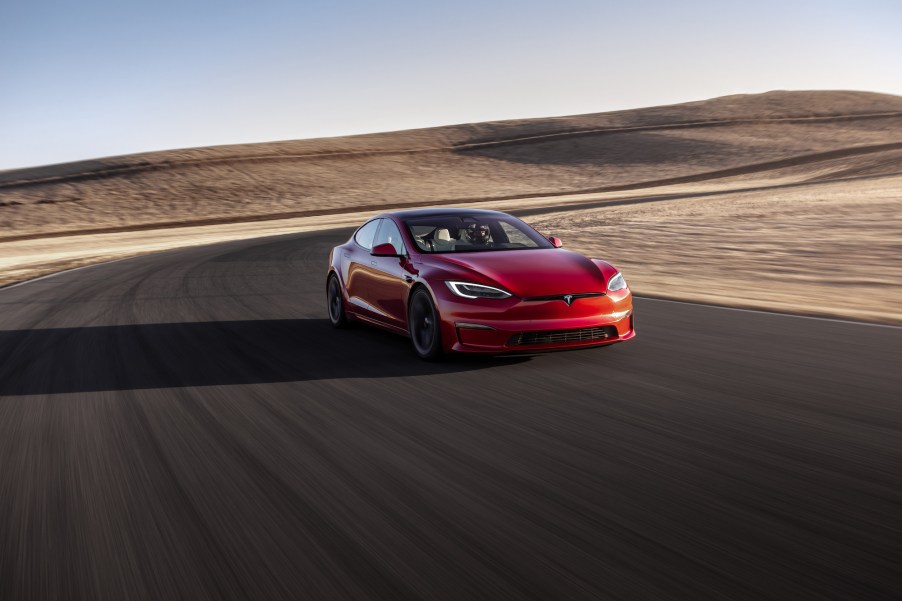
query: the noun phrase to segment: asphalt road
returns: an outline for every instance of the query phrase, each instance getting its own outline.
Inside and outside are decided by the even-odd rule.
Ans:
[[[902,330],[640,299],[636,302],[638,338],[607,348],[525,358],[462,360],[430,365],[415,359],[405,339],[368,328],[332,332],[325,318],[323,286],[326,253],[346,232],[323,232],[173,251],[75,271],[0,291],[0,599],[176,600],[231,599],[638,599],[900,599],[902,586]]]

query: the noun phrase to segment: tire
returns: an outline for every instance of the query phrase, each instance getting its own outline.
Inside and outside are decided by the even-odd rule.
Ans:
[[[335,328],[343,328],[348,325],[348,321],[344,305],[344,300],[340,284],[336,275],[331,274],[327,281],[327,309],[331,325]]]
[[[429,293],[425,288],[418,288],[412,293],[408,305],[408,329],[415,353],[422,359],[429,361],[434,361],[440,359],[442,355],[441,333],[439,316]]]

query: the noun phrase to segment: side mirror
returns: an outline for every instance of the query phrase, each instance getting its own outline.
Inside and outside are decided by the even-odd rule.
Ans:
[[[555,248],[561,248],[563,245],[562,240],[554,236],[552,236],[548,238]]]
[[[371,252],[371,256],[380,256],[397,257],[404,256],[399,254],[393,245],[389,243],[382,243],[384,244],[379,244],[374,247]]]

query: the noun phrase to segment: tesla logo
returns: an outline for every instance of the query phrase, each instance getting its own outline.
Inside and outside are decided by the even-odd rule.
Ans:
[[[572,304],[573,300],[573,295],[564,295],[563,298],[564,302],[569,306]]]

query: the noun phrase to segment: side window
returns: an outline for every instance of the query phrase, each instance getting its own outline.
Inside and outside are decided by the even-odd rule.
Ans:
[[[382,224],[377,234],[373,243],[373,247],[387,243],[392,244],[397,254],[404,254],[404,247],[399,229],[391,219],[383,219]]]
[[[374,219],[358,229],[354,236],[355,241],[361,246],[368,250],[373,249],[373,240],[381,219]]]

